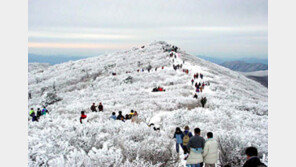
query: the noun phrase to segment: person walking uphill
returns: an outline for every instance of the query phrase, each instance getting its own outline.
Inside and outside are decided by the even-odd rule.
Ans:
[[[103,112],[103,106],[101,102],[100,102],[98,107],[99,111]]]
[[[207,138],[208,138],[206,141],[203,154],[204,164],[205,162],[205,167],[215,167],[215,163],[217,163],[218,159],[218,145],[217,141],[213,139],[213,134],[212,132],[208,132],[207,134]]]
[[[200,136],[200,130],[199,128],[195,128],[194,131],[195,136],[191,137],[187,146],[187,147],[189,151],[189,155],[186,162],[186,166],[189,167],[201,167],[201,163],[203,162],[203,158],[202,154],[204,147],[205,143],[205,139]]]
[[[187,148],[187,146],[191,137],[193,136],[191,132],[189,130],[189,126],[185,126],[185,130],[183,134],[182,132],[182,136],[183,146],[184,154],[190,153],[189,152]]]
[[[182,134],[183,134],[180,128],[178,127],[177,126],[175,133],[174,132],[174,137],[172,137],[176,139],[176,152],[179,153],[179,147],[180,145],[183,149],[183,145]]]

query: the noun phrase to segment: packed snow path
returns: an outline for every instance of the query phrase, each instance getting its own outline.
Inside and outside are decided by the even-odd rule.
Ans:
[[[175,71],[172,67],[172,62],[168,60],[168,53],[162,49],[171,46],[164,42],[156,42],[143,47],[135,47],[130,50],[62,64],[41,68],[36,65],[29,72],[29,90],[32,96],[28,107],[41,108],[44,102],[53,102],[48,108],[51,114],[41,118],[39,122],[29,122],[28,128],[29,154],[29,166],[158,166],[162,165],[169,166],[183,166],[175,150],[174,141],[172,137],[176,127],[183,127],[188,124],[191,129],[198,127],[202,130],[201,135],[205,137],[207,131],[212,131],[215,138],[219,138],[221,144],[227,151],[228,159],[243,159],[241,150],[250,145],[256,146],[260,151],[268,156],[268,122],[267,89],[258,83],[247,78],[240,74],[190,55],[181,50],[178,50],[180,61],[185,59],[185,67],[204,74],[206,80],[210,81],[210,85],[201,94],[208,98],[206,109],[196,106],[196,99],[192,98],[195,91],[190,82],[193,74],[187,75],[180,70]],[[113,121],[108,119],[112,112],[123,111],[124,116],[132,109],[137,110],[143,123],[137,124],[129,122]],[[162,131],[156,132],[147,126],[148,121],[158,113],[168,113],[162,116]],[[94,102],[103,102],[105,112],[101,113],[90,113],[89,107]],[[80,110],[86,110],[89,122],[83,125],[79,123]],[[149,66],[158,67],[158,71],[144,72],[136,72],[135,69],[145,69]],[[163,86],[167,92],[151,92],[152,88],[158,86]],[[52,97],[61,98],[62,100],[54,102]],[[116,76],[110,75],[116,72]],[[164,70],[159,69],[164,66]]]

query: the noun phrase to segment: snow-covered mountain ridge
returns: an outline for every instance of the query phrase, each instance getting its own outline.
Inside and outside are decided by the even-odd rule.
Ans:
[[[41,118],[39,122],[29,122],[29,166],[45,165],[56,166],[182,166],[182,162],[177,155],[172,137],[174,131],[177,126],[184,128],[188,124],[192,130],[196,127],[201,128],[203,137],[209,130],[214,133],[215,138],[219,139],[221,144],[227,151],[228,155],[234,166],[241,163],[243,148],[252,145],[258,147],[261,153],[268,154],[268,134],[267,130],[268,124],[268,90],[258,83],[238,73],[188,54],[180,49],[176,54],[177,58],[173,61],[164,49],[172,46],[164,42],[154,42],[142,48],[135,47],[129,50],[47,67],[40,70],[29,71],[29,91],[32,97],[29,101],[29,107],[38,108],[47,101],[49,93],[54,94],[61,100],[48,106],[50,114]],[[203,74],[205,79],[197,81],[210,83],[203,92],[198,94],[199,97],[208,97],[206,108],[201,108],[197,100],[193,98],[195,90],[191,83],[192,75],[197,72]],[[108,119],[112,112],[122,111],[125,115],[132,109],[138,111],[142,123],[138,124],[129,122],[113,121]],[[89,108],[93,102],[97,103],[102,102],[105,110],[103,113],[91,113]],[[147,126],[157,116],[162,131],[156,132]],[[88,117],[88,121],[81,125],[79,121],[80,110],[86,110]],[[189,69],[189,74],[173,69],[173,64],[183,63],[183,69]],[[164,92],[150,92],[155,86],[162,86],[167,90]],[[141,72],[141,69],[147,69],[151,65],[153,70]]]

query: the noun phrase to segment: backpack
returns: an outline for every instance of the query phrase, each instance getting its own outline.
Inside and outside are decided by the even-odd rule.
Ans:
[[[183,141],[183,145],[186,146],[189,142],[190,137],[189,136],[189,132],[186,134],[184,134]]]

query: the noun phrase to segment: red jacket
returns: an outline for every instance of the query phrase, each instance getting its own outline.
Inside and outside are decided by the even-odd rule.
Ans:
[[[82,123],[82,119],[84,119],[88,116],[86,115],[81,115],[80,119],[80,123]]]

